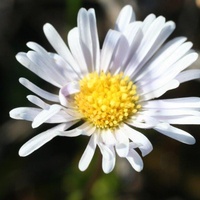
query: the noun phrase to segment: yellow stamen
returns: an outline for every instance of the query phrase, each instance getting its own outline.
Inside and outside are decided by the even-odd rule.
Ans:
[[[80,92],[75,95],[75,103],[79,112],[83,114],[84,118],[95,125],[98,128],[106,129],[108,128],[112,129],[118,127],[120,123],[124,121],[133,115],[137,113],[137,112],[142,106],[138,103],[139,97],[137,94],[136,85],[134,85],[132,81],[130,81],[129,77],[125,76],[121,73],[116,75],[112,75],[109,73],[105,74],[103,71],[99,76],[96,72],[89,74],[80,81]]]

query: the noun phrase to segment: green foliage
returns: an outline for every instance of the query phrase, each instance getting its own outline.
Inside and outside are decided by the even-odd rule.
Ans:
[[[94,157],[90,165],[86,171],[84,172],[80,172],[77,166],[74,166],[74,163],[78,163],[78,158],[73,161],[71,166],[69,166],[69,168],[64,179],[63,185],[64,189],[66,192],[66,200],[84,200],[88,199],[99,200],[105,199],[103,200],[113,200],[117,198],[120,182],[119,178],[116,174],[114,170],[111,174],[104,174],[102,170],[101,164],[101,158],[100,153],[98,150],[96,154]]]
[[[70,22],[70,25],[76,25],[76,21],[78,10],[80,9],[81,5],[81,0],[66,0],[66,6],[67,20],[69,24]]]

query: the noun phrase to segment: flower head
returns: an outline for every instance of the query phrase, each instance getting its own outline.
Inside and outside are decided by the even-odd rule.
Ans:
[[[157,99],[169,90],[177,88],[179,84],[200,77],[200,70],[184,70],[197,59],[197,53],[191,50],[192,42],[186,42],[186,37],[178,37],[164,43],[175,28],[175,24],[171,21],[166,22],[164,17],[151,14],[142,21],[136,21],[132,7],[128,5],[122,9],[116,21],[114,28],[109,30],[100,49],[95,14],[93,9],[86,10],[81,8],[78,14],[78,25],[68,33],[68,47],[63,41],[51,24],[44,24],[44,32],[49,42],[55,49],[56,53],[49,53],[37,43],[31,42],[26,44],[32,50],[25,53],[18,53],[16,57],[20,63],[46,81],[58,88],[58,94],[53,94],[43,90],[25,78],[19,78],[20,83],[38,96],[32,95],[27,96],[28,100],[38,107],[22,107],[13,109],[10,113],[11,118],[32,121],[33,129],[44,123],[54,123],[58,125],[34,137],[22,146],[19,152],[20,156],[26,156],[36,150],[56,136],[64,136],[73,137],[83,135],[89,136],[90,140],[79,162],[79,169],[83,171],[87,168],[98,145],[102,154],[102,168],[105,173],[111,172],[115,166],[116,154],[127,159],[136,171],[141,171],[143,167],[143,161],[135,149],[138,148],[144,157],[152,150],[152,146],[147,137],[135,129],[152,129],[186,144],[192,144],[196,141],[189,133],[173,126],[173,124],[200,124],[200,97],[191,97],[168,99]],[[75,124],[76,128],[67,130]],[[82,121],[81,125],[76,123]]]

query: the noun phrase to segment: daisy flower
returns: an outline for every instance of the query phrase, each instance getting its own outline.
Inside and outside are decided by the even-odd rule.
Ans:
[[[143,157],[152,151],[152,145],[145,135],[138,131],[142,129],[153,129],[161,133],[186,144],[195,144],[195,139],[189,133],[173,126],[175,124],[200,124],[200,97],[190,97],[167,99],[157,99],[169,90],[177,88],[182,83],[200,77],[200,70],[192,69],[186,70],[199,56],[191,49],[192,43],[186,41],[186,37],[178,37],[165,42],[175,28],[174,22],[170,21],[166,22],[165,18],[161,16],[157,17],[153,14],[148,15],[143,21],[136,21],[134,12],[131,6],[127,5],[120,12],[113,29],[108,31],[100,49],[94,8],[88,10],[81,8],[78,13],[77,26],[68,32],[68,45],[66,45],[52,25],[44,24],[44,34],[57,53],[48,52],[38,44],[33,42],[28,42],[27,45],[31,50],[26,53],[18,53],[16,57],[21,64],[46,81],[58,88],[57,94],[53,94],[40,88],[25,78],[19,78],[20,83],[36,95],[27,96],[28,100],[37,107],[24,107],[16,108],[10,111],[10,116],[15,119],[32,121],[32,127],[36,128],[44,123],[56,123],[56,126],[37,135],[23,145],[19,151],[19,156],[27,156],[55,137],[60,136],[74,137],[82,135],[89,136],[89,142],[79,162],[79,168],[82,172],[87,169],[98,145],[102,155],[102,168],[105,173],[111,172],[115,165],[116,155],[127,159],[136,171],[141,171],[143,167],[143,162],[136,149],[140,150]]]

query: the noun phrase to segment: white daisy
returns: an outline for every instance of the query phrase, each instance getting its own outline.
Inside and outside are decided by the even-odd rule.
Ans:
[[[81,135],[91,136],[89,142],[79,162],[79,169],[83,171],[87,168],[91,161],[97,145],[102,153],[102,168],[105,173],[111,172],[115,166],[116,154],[127,159],[136,171],[141,171],[143,167],[143,161],[135,149],[139,148],[143,156],[147,155],[153,148],[147,137],[135,129],[153,129],[165,135],[187,144],[195,144],[195,139],[188,133],[172,125],[175,124],[200,124],[200,98],[191,97],[155,100],[169,90],[177,88],[179,84],[200,77],[200,70],[184,70],[196,60],[198,55],[191,49],[192,43],[186,41],[186,37],[178,37],[163,44],[175,28],[175,24],[171,21],[166,22],[163,16],[156,17],[153,13],[149,15],[142,21],[136,21],[132,7],[128,5],[122,9],[116,21],[114,29],[109,30],[100,49],[97,30],[95,13],[93,9],[86,10],[82,7],[78,14],[78,25],[68,33],[68,47],[51,24],[44,24],[44,32],[48,40],[57,53],[48,52],[38,44],[33,42],[28,42],[27,46],[32,50],[25,53],[18,53],[16,57],[20,63],[46,81],[58,88],[58,94],[53,94],[43,90],[24,78],[19,79],[20,83],[38,96],[28,95],[27,99],[38,107],[22,107],[13,109],[10,113],[11,118],[32,121],[33,129],[44,123],[58,123],[58,125],[34,137],[22,146],[19,152],[19,156],[26,156],[36,150],[56,136],[64,136],[73,137]],[[73,129],[68,129],[81,120],[82,124]],[[51,103],[46,103],[42,99],[46,100]]]

